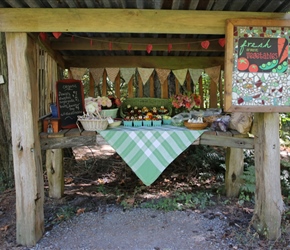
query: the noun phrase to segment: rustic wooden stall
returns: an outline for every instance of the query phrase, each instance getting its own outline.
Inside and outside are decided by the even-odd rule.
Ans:
[[[9,9],[0,9],[0,31],[6,33],[9,76],[9,89],[11,112],[13,153],[16,193],[17,243],[25,245],[34,245],[42,237],[44,230],[43,204],[44,200],[43,172],[42,168],[41,149],[49,149],[47,155],[50,161],[46,164],[53,166],[62,157],[60,148],[67,147],[77,144],[82,145],[82,141],[94,138],[96,134],[89,134],[72,131],[63,132],[64,136],[54,135],[58,138],[40,137],[38,126],[40,101],[38,93],[40,87],[38,83],[37,44],[39,37],[39,32],[94,32],[123,33],[130,32],[184,34],[225,34],[226,20],[232,18],[261,18],[284,19],[284,26],[290,27],[289,16],[277,13],[217,12],[213,13],[202,11],[151,10],[89,9],[29,9],[23,9],[11,8]],[[257,197],[256,200],[266,201],[258,203],[261,209],[257,209],[255,214],[260,220],[260,227],[268,230],[269,238],[274,239],[280,236],[281,209],[281,193],[279,193],[280,183],[277,169],[279,162],[275,160],[275,174],[273,179],[271,168],[272,160],[279,159],[278,144],[278,128],[276,124],[279,114],[256,114],[256,121],[259,128],[255,138],[256,162],[264,183],[259,187],[266,195],[269,186],[275,185],[277,200],[273,200],[268,196]],[[107,58],[62,56],[52,48],[48,41],[41,43],[50,55],[62,68],[79,67],[93,68],[110,67],[139,67],[176,69],[185,68],[204,68],[223,64],[224,58],[216,57],[209,59],[205,57],[190,58],[186,57],[175,58],[171,56],[162,59],[157,56],[139,56]],[[225,146],[219,139],[205,134],[200,140],[201,144]],[[240,149],[240,143],[246,148],[252,148],[252,142],[231,138],[228,147],[236,146]],[[278,204],[279,209],[274,211],[276,219],[274,223],[271,216],[272,208]],[[44,92],[48,96],[47,87],[57,79],[51,79],[49,83],[45,83]],[[192,22],[193,17],[203,22]],[[226,58],[226,64],[230,63],[231,57]],[[269,132],[269,126],[276,132]],[[165,89],[162,96],[167,97]],[[31,32],[38,32],[36,34],[27,35]],[[60,180],[62,172],[58,172]],[[64,46],[71,46],[67,42]],[[218,88],[213,84],[211,88]],[[271,150],[275,144],[275,151]],[[61,191],[61,186],[56,188]],[[49,76],[52,72],[46,72]],[[55,154],[50,158],[49,154]],[[266,166],[265,170],[260,166]],[[271,19],[266,21],[271,23]],[[270,192],[271,197],[274,192]],[[56,69],[55,65],[51,68]]]

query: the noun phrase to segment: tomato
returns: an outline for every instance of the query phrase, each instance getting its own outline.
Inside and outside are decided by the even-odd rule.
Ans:
[[[258,70],[258,66],[255,64],[251,64],[249,67],[249,72],[257,72]]]
[[[245,58],[245,57],[242,57],[238,58],[238,60],[237,67],[239,71],[243,71],[247,69],[248,69],[249,65],[249,63],[248,59]]]

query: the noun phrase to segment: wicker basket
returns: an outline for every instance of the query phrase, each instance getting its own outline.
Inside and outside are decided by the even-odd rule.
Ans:
[[[155,106],[158,110],[161,106],[164,106],[167,110],[168,108],[168,115],[171,116],[172,112],[172,104],[170,100],[171,99],[153,98],[148,98],[142,97],[144,98],[129,98],[125,100],[120,108],[120,115],[123,119],[126,115],[125,116],[125,111],[127,107],[127,105],[131,105],[131,107],[135,107],[136,106],[141,109],[144,107],[148,107],[146,108],[151,109]]]
[[[207,122],[201,123],[190,123],[186,121],[184,121],[184,126],[188,128],[188,129],[195,130],[200,130],[205,129],[208,125],[208,123]]]
[[[81,118],[83,119],[78,119],[78,123],[79,121],[84,129],[84,130],[89,131],[100,131],[104,130],[108,127],[108,123],[107,119],[85,119]]]
[[[204,122],[206,122],[210,125],[209,126],[215,121],[222,116],[220,115],[215,115],[213,116],[207,116],[203,117]]]

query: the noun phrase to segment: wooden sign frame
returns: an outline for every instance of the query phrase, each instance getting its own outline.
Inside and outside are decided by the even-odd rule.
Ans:
[[[56,96],[58,111],[58,116],[60,119],[61,124],[61,128],[69,129],[72,128],[76,128],[77,116],[82,115],[85,110],[84,94],[82,82],[80,80],[70,79],[63,79],[65,80],[60,80],[56,82]]]
[[[277,38],[278,45],[278,38],[286,38],[285,47],[289,54],[290,28],[290,20],[253,19],[228,19],[226,27],[225,67],[225,100],[224,111],[229,112],[290,112],[290,61],[289,56],[284,61],[286,68],[277,72],[278,66],[281,68],[282,63],[278,65],[281,50],[281,46],[272,46]],[[249,57],[246,61],[251,68],[243,69],[237,66],[239,57],[243,52],[244,47],[247,47]],[[264,59],[274,60],[278,56],[276,69],[272,72],[268,70],[263,71],[262,64],[265,69]],[[261,64],[249,63],[255,55],[259,57]],[[239,40],[243,38],[249,39],[248,43],[243,40],[247,46],[242,46]],[[275,47],[275,56],[269,53],[264,53],[267,49],[271,50]],[[260,43],[257,43],[260,37]]]

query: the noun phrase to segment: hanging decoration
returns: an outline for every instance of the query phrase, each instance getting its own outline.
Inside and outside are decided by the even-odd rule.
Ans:
[[[148,44],[146,50],[148,54],[150,54],[152,50],[153,47],[152,44]]]
[[[180,85],[184,86],[183,85],[185,81],[188,69],[179,69],[175,70],[172,70],[173,73],[179,82],[180,84]]]
[[[172,49],[172,44],[168,44],[168,53],[170,53]]]
[[[225,45],[225,40],[226,42],[225,38],[220,38],[218,42],[221,47],[224,47]]]
[[[91,38],[90,42],[90,46],[93,46],[93,40]]]
[[[132,49],[132,44],[128,44],[128,52],[130,53]]]
[[[54,32],[52,33],[55,38],[57,39],[63,34],[60,32]]]
[[[86,71],[86,68],[79,68],[71,67],[70,69],[72,76],[73,79],[78,80],[82,80],[82,78]]]
[[[198,83],[198,81],[201,75],[204,71],[203,69],[188,69],[192,80],[194,83]]]
[[[202,42],[201,43],[202,48],[207,49],[208,49],[208,48],[210,44],[211,43],[207,40]]]
[[[71,41],[72,42],[74,42],[74,36],[72,34]]]
[[[119,72],[119,68],[106,68],[107,75],[111,82],[114,82]]]
[[[171,70],[169,69],[155,69],[156,72],[161,84],[164,84],[167,79],[169,74],[170,74]]]
[[[104,68],[90,68],[89,71],[91,74],[97,86],[98,84],[99,86],[100,80],[102,78],[104,70]]]
[[[122,76],[126,83],[128,83],[130,81],[136,70],[136,68],[120,68],[120,71]]]
[[[205,73],[209,75],[208,76],[212,79],[210,80],[213,80],[217,85],[220,77],[220,72],[221,66],[214,66],[216,67],[207,68],[205,69]]]
[[[187,44],[187,49],[190,50],[191,48],[190,43]]]
[[[151,75],[154,70],[154,68],[138,68],[138,71],[142,81],[143,85],[145,85]]]
[[[40,32],[39,34],[39,38],[40,37],[42,41],[45,41],[47,37],[47,34],[44,32]]]
[[[109,49],[111,52],[112,48],[112,42],[109,42]]]

